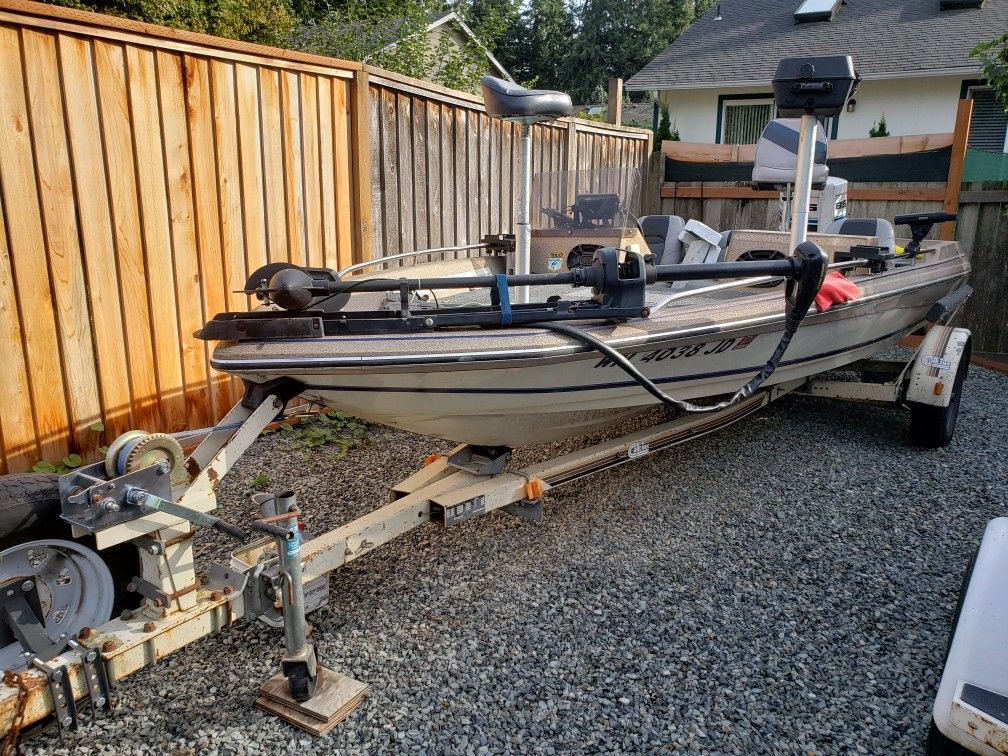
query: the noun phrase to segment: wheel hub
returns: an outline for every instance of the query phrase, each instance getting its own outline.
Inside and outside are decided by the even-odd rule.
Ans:
[[[83,627],[91,627],[104,623],[111,615],[114,597],[114,584],[109,570],[98,554],[86,547],[71,541],[47,539],[26,542],[0,552],[0,583],[25,586],[31,580],[38,597],[39,615],[35,619],[42,624],[42,633],[61,651],[67,638],[74,638]],[[0,651],[0,669],[14,669],[24,666],[26,650],[10,628],[10,622],[24,622],[23,618],[13,619],[10,612],[4,611],[2,633],[7,643]]]

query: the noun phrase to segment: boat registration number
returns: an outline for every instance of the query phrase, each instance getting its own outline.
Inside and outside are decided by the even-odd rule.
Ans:
[[[635,352],[629,353],[625,355],[629,361],[641,363],[662,362],[667,360],[686,359],[699,355],[708,356],[720,354],[729,350],[745,349],[756,339],[755,334],[743,337],[723,339],[715,342],[704,342],[665,349]],[[615,364],[611,358],[603,357],[592,367],[597,368],[605,368]]]

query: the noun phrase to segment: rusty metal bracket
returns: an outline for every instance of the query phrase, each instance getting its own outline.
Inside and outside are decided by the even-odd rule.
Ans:
[[[139,593],[145,598],[151,600],[155,607],[161,608],[168,607],[170,603],[178,595],[171,595],[161,590],[156,586],[138,576],[133,578],[126,586],[127,591]]]
[[[79,654],[89,697],[93,713],[102,708],[110,714],[113,708],[107,670],[103,660],[96,649],[90,648],[73,639],[68,639],[68,646]]]
[[[243,594],[248,580],[248,575],[232,568],[212,561],[208,566],[207,572],[203,580],[203,587],[213,593],[218,592],[233,599]]]
[[[76,730],[78,726],[78,714],[72,688],[71,679],[68,668],[64,665],[55,666],[47,663],[37,657],[32,657],[30,664],[45,674],[54,708],[55,717],[61,731],[70,730]]]
[[[151,554],[156,556],[165,554],[166,550],[172,546],[182,543],[194,537],[197,531],[194,527],[188,531],[166,540],[157,539],[149,535],[140,536],[132,541],[135,545]]]

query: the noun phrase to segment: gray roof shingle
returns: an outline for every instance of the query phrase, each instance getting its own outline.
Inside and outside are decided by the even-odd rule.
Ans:
[[[848,0],[837,11],[832,21],[794,23],[793,14],[802,0],[720,0],[722,21],[715,21],[718,4],[699,19],[674,42],[626,82],[629,90],[679,89],[754,84],[768,85],[780,58],[803,55],[850,54],[864,79],[898,78],[944,72],[968,75],[978,71],[977,62],[968,55],[974,45],[1008,32],[1008,0],[987,0],[982,8],[940,11],[939,0]]]

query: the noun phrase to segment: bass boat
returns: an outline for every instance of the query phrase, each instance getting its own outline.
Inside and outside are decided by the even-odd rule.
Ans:
[[[635,222],[617,190],[585,193],[569,209],[541,211],[551,225],[580,236],[616,237],[623,246],[580,246],[564,259],[567,269],[530,270],[529,175],[523,171],[514,248],[489,242],[468,257],[437,260],[366,274],[274,264],[252,273],[245,289],[263,302],[255,311],[220,313],[196,335],[216,342],[211,366],[271,392],[303,397],[374,422],[481,447],[512,447],[578,436],[663,403],[688,412],[722,409],[747,397],[760,387],[799,380],[855,362],[891,345],[920,326],[931,309],[968,296],[969,261],[956,242],[925,240],[934,224],[955,220],[954,214],[934,213],[898,217],[893,221],[910,232],[897,240],[891,223],[880,219],[843,219],[820,233],[806,234],[812,182],[822,180],[825,158],[817,149],[817,118],[839,113],[859,82],[849,56],[783,60],[773,81],[779,116],[797,118],[790,173],[795,193],[790,231],[716,231],[699,222],[652,215]],[[490,78],[483,80],[487,112],[521,123],[522,152],[528,151],[531,123],[570,114],[570,99],[560,93],[529,90]],[[856,286],[857,296],[829,307],[813,304],[827,273]],[[770,136],[780,148],[781,122],[771,122]],[[634,223],[633,233],[613,232],[611,227]],[[629,238],[643,238],[644,247],[625,243]]]

